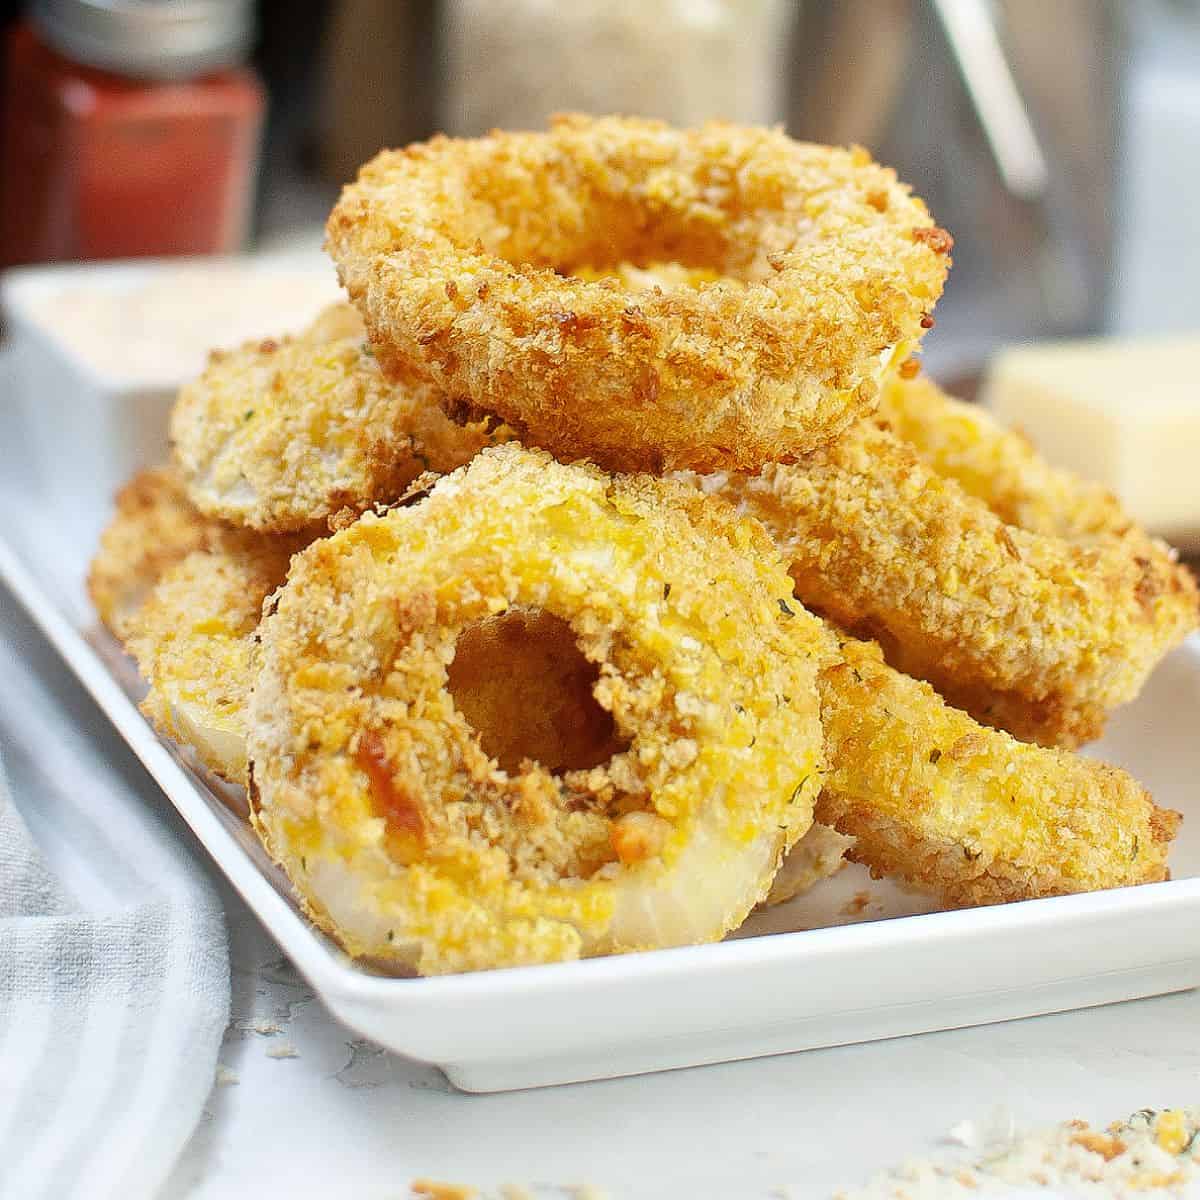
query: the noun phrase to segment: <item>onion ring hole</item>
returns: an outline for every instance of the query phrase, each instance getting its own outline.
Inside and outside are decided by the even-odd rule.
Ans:
[[[630,745],[617,732],[611,714],[601,707],[592,692],[599,677],[598,667],[583,656],[568,623],[541,609],[515,607],[502,614],[472,624],[459,636],[454,660],[448,667],[448,689],[457,707],[478,734],[483,749],[508,773],[515,774],[528,759],[555,774],[600,766]]]

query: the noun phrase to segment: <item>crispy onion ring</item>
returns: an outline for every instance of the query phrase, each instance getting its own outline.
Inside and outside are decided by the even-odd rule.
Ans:
[[[672,485],[648,478],[617,479],[512,446],[486,450],[467,468],[443,479],[420,505],[362,519],[300,555],[261,630],[261,663],[251,701],[252,808],[265,845],[287,871],[313,919],[356,953],[430,974],[715,940],[737,925],[766,892],[783,852],[808,828],[821,774],[814,652],[789,604],[790,584],[780,562],[735,552],[724,529],[732,516],[714,506],[698,525],[670,501]],[[600,765],[556,774],[529,759],[507,772],[487,753],[446,687],[460,634],[514,607],[544,611],[569,625],[585,657],[600,668],[595,697],[628,747]]]
[[[955,479],[942,476],[891,431],[867,420],[799,465],[769,464],[758,477],[716,475],[700,482],[707,492],[722,494],[765,524],[789,563],[799,599],[852,631],[879,639],[889,662],[906,673],[929,681],[954,705],[1025,740],[1071,748],[1098,736],[1110,711],[1135,697],[1155,664],[1197,626],[1197,586],[1166,545],[1132,527],[1120,535],[1100,532],[1073,540],[1008,525],[982,501],[966,493]]]
[[[200,378],[183,388],[172,413],[170,429],[174,458],[192,501],[202,513],[258,530],[293,531],[308,528],[345,509],[355,512],[396,499],[411,481],[427,470],[446,472],[466,463],[485,445],[507,440],[512,431],[488,418],[458,426],[442,412],[428,382],[388,383],[366,344],[361,321],[351,305],[333,305],[297,337],[250,342],[235,351],[214,353]]]
[[[967,493],[983,501],[1003,522],[1035,533],[1056,536],[1082,543],[1098,536],[1111,535],[1145,543],[1153,556],[1162,554],[1162,543],[1148,537],[1124,510],[1115,496],[1100,485],[1048,464],[1023,434],[1005,427],[985,409],[950,396],[924,374],[906,379],[896,373],[883,389],[877,415],[938,474],[957,481]]]
[[[980,726],[965,713],[947,705],[928,685],[887,667],[877,646],[845,638],[831,650],[819,676],[829,771],[817,807],[818,819],[855,838],[847,856],[868,865],[875,876],[892,875],[936,895],[945,906],[982,905],[1155,882],[1168,878],[1167,851],[1181,820],[1179,813],[1157,807],[1145,789],[1125,771],[1062,750],[1021,743],[1004,732]]]
[[[99,547],[91,563],[87,579],[88,593],[101,620],[122,643],[129,637],[132,621],[164,572],[188,554],[208,544],[213,524],[201,516],[189,501],[176,471],[167,467],[142,470],[117,492],[115,514],[101,535]]]
[[[1022,743],[1003,731],[987,728],[948,704],[928,685],[887,666],[877,645],[847,636],[796,604],[796,623],[805,626],[804,637],[820,641],[818,678],[827,767],[816,810],[817,822],[855,839],[846,856],[867,865],[876,876],[892,875],[934,894],[947,906],[989,904],[1154,882],[1168,878],[1167,853],[1181,814],[1156,807],[1147,791],[1126,772],[1063,750]],[[766,528],[757,522],[749,545],[757,556],[772,560],[778,553]],[[716,497],[696,500],[697,506],[725,505]]]
[[[404,378],[419,364],[438,387],[449,410],[494,412],[561,459],[589,457],[607,468],[625,470],[757,468],[765,461],[791,458],[825,444],[875,404],[884,364],[916,342],[943,287],[951,241],[891,170],[875,165],[866,153],[795,142],[780,132],[715,123],[687,132],[646,120],[573,116],[558,119],[546,133],[496,133],[477,140],[439,139],[377,156],[344,192],[327,225],[327,242],[343,283],[364,316],[385,371]],[[614,281],[568,277],[576,269],[669,260],[729,277],[691,289],[638,291]]]
[[[246,783],[246,705],[251,679],[252,638],[261,618],[264,600],[285,578],[291,553],[300,545],[287,539],[243,539],[213,550],[195,550],[165,572],[131,624],[128,647],[150,689],[140,708],[162,735],[193,749],[203,765],[232,784]]]

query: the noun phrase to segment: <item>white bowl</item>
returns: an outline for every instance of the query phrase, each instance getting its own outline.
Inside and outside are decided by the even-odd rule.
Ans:
[[[24,486],[82,538],[95,537],[109,515],[113,492],[138,468],[167,458],[167,416],[178,388],[201,371],[210,349],[296,330],[341,295],[332,266],[322,255],[309,253],[208,260],[150,260],[105,264],[23,268],[8,272],[0,285],[0,299],[8,328],[12,381],[9,397],[20,417],[11,435],[20,440]]]

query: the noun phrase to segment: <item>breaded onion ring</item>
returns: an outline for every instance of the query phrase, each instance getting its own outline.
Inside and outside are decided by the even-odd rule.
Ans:
[[[1024,435],[1004,427],[985,408],[950,397],[930,378],[921,374],[907,380],[896,373],[883,390],[877,418],[886,424],[940,475],[957,481],[968,494],[982,500],[1003,522],[1029,531],[1081,542],[1104,534],[1146,541],[1161,556],[1164,544],[1148,537],[1124,511],[1115,496],[1100,485],[1048,464]]]
[[[819,815],[863,839],[851,857],[933,892],[946,904],[985,903],[1153,881],[1165,877],[1167,845],[1179,818],[1155,807],[1137,783],[1119,771],[1060,752],[1022,745],[948,707],[932,690],[883,665],[877,648],[821,630],[819,683],[829,765],[818,805]],[[135,646],[144,672],[155,681],[146,708],[164,734],[196,747],[206,764],[233,781],[242,780],[254,629],[263,599],[281,579],[284,562],[229,549],[192,555],[160,584],[146,610]],[[588,701],[596,676],[580,671],[574,636],[565,624],[545,612],[512,609],[467,628],[448,669],[450,692],[498,765],[515,771],[524,755],[551,769],[598,764],[620,746],[609,716]],[[767,903],[781,903],[836,870],[851,838],[816,823],[791,851],[773,881]],[[760,529],[747,550],[770,559],[775,551]],[[726,536],[738,527],[720,524]]]
[[[890,874],[933,893],[947,906],[987,904],[1154,882],[1167,878],[1167,850],[1181,819],[1178,813],[1158,808],[1144,788],[1124,771],[1062,750],[1023,744],[1004,732],[980,726],[970,716],[947,705],[930,686],[886,666],[879,647],[838,632],[797,604],[795,621],[821,643],[818,677],[827,766],[816,808],[816,820],[856,840],[846,855],[869,866],[875,875]],[[748,548],[761,558],[774,558],[777,552],[764,527],[756,523]],[[697,503],[722,504],[713,497]]]
[[[100,619],[119,640],[126,641],[134,617],[165,570],[191,552],[206,545],[212,524],[200,515],[188,500],[177,473],[168,467],[140,471],[116,493],[116,512],[102,534],[88,573],[87,590]]]
[[[790,566],[799,599],[851,631],[879,639],[889,662],[906,673],[928,680],[952,703],[984,722],[1039,743],[1072,747],[1100,735],[1110,710],[1133,699],[1158,661],[1197,625],[1197,587],[1166,546],[1143,535],[1090,537],[1077,543],[1007,525],[986,506],[921,461],[914,449],[869,420],[849,431],[839,442],[794,466],[770,463],[758,477],[714,476],[700,483],[764,522]]]
[[[951,241],[891,170],[875,165],[866,153],[795,142],[779,131],[714,123],[685,132],[645,119],[560,117],[546,133],[496,133],[477,140],[436,139],[377,156],[344,192],[327,225],[327,244],[351,298],[362,310],[384,370],[403,378],[419,363],[440,390],[449,411],[493,412],[562,459],[588,457],[613,470],[757,468],[765,461],[795,457],[833,439],[857,416],[873,410],[884,365],[916,342],[943,287]],[[628,289],[616,281],[570,278],[574,270],[657,260],[704,268],[731,279],[668,291]]]
[[[431,974],[714,940],[738,924],[766,892],[783,853],[808,828],[821,774],[814,651],[789,605],[790,582],[779,561],[736,552],[730,514],[714,505],[698,525],[671,502],[672,485],[649,478],[610,479],[591,467],[559,465],[547,456],[510,446],[486,450],[467,468],[441,480],[422,504],[361,520],[298,556],[261,629],[261,662],[250,704],[251,808],[265,845],[287,871],[312,918],[352,952]],[[554,773],[528,758],[510,772],[489,755],[446,686],[460,634],[514,607],[544,611],[569,625],[585,657],[600,668],[594,694],[628,748],[594,767]]]
[[[1003,732],[979,726],[964,713],[945,704],[932,688],[886,666],[876,646],[843,638],[841,648],[831,653],[819,676],[828,768],[817,810],[818,819],[855,838],[847,856],[868,865],[875,876],[892,875],[933,893],[948,907],[989,904],[1162,881],[1168,877],[1167,851],[1181,819],[1178,813],[1156,807],[1146,790],[1125,771],[1063,751],[1022,743]]]
[[[165,573],[131,624],[128,647],[150,689],[140,708],[162,735],[192,748],[205,767],[231,783],[242,784],[246,781],[246,706],[251,679],[252,637],[260,621],[264,599],[285,579],[290,555],[301,543],[281,538],[230,540],[222,549],[193,551]]]
[[[293,531],[312,526],[345,508],[355,511],[395,500],[409,483],[426,470],[446,472],[466,463],[485,445],[508,439],[512,431],[490,419],[458,426],[441,411],[428,383],[416,381],[395,384],[385,381],[366,343],[361,321],[351,305],[333,305],[297,337],[249,342],[237,350],[214,354],[200,378],[182,389],[172,414],[170,429],[174,457],[194,504],[206,514],[258,530]]]
[[[591,693],[596,671],[579,653],[570,626],[544,612],[513,609],[473,626],[461,636],[448,675],[454,702],[479,733],[484,748],[505,770],[516,770],[525,756],[554,771],[600,764],[622,748],[609,714],[596,705]],[[777,905],[808,891],[846,865],[845,853],[854,840],[822,824],[814,824],[787,854],[774,879],[764,905]]]

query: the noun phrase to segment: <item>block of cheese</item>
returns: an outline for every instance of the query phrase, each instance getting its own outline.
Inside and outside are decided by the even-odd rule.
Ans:
[[[1200,335],[1183,337],[1059,342],[1014,347],[999,353],[990,366],[981,399],[1003,423],[1023,430],[1048,461],[1101,483],[1118,496],[1131,515],[1147,528],[1189,552],[1200,552]]]

